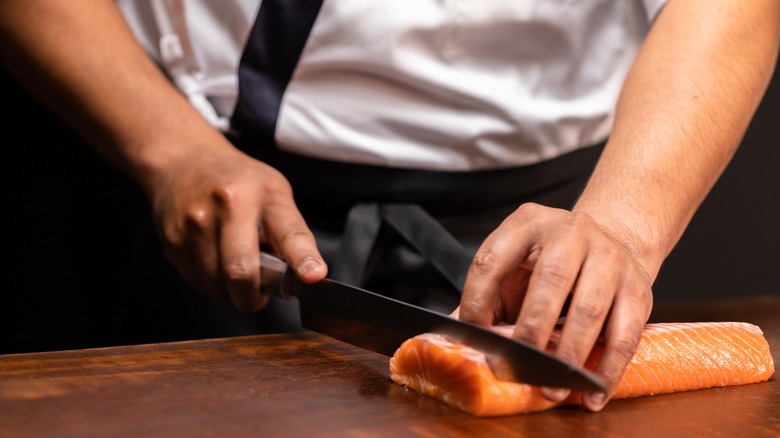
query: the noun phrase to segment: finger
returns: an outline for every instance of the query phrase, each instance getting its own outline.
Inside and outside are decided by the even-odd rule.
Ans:
[[[538,257],[532,271],[524,301],[513,332],[512,337],[532,344],[542,349],[547,347],[553,330],[560,317],[561,311],[577,280],[583,264],[587,246],[575,229],[567,228],[557,228],[544,237]],[[542,388],[542,395],[553,401],[562,401],[569,395],[570,390],[562,388]]]
[[[155,231],[161,243],[164,256],[176,269],[184,281],[193,289],[201,293],[205,292],[195,272],[189,247],[181,236],[179,227],[166,226],[161,219],[155,223]]]
[[[617,251],[611,250],[605,244],[601,248],[596,249],[590,248],[575,285],[565,323],[555,352],[558,357],[576,365],[583,365],[590,354],[599,337],[616,292],[620,285],[621,274],[613,267],[622,265]],[[561,400],[567,397],[569,391],[564,390],[543,388],[541,393],[550,400]]]
[[[540,348],[545,348],[565,302],[572,290],[584,262],[588,246],[574,227],[561,227],[551,231],[537,243],[539,255],[533,267],[523,304],[517,319],[513,337],[533,344]]]
[[[506,291],[512,288],[512,278],[517,278],[517,271],[521,269],[522,264],[534,241],[534,234],[527,225],[510,216],[485,240],[476,253],[469,268],[460,303],[459,315],[460,319],[483,326],[489,326],[494,324],[498,318],[499,312],[502,317],[505,312],[499,308],[501,296],[515,291]],[[520,285],[517,285],[516,292],[521,295]]]
[[[187,251],[191,268],[191,276],[195,281],[200,291],[222,299],[226,298],[228,294],[221,280],[219,268],[218,236],[217,227],[212,210],[196,206],[189,210],[184,219],[184,226]]]
[[[267,305],[270,297],[260,292],[260,268],[259,237],[257,213],[254,209],[235,209],[224,217],[221,225],[219,243],[222,278],[226,289],[234,306],[241,312],[249,313],[258,311]]]
[[[615,252],[610,250],[590,250],[577,280],[559,343],[556,350],[556,354],[563,359],[579,365],[584,363],[600,335],[605,321],[612,305],[616,292],[620,286],[622,273],[615,268],[622,269],[623,265]]]
[[[622,377],[631,359],[634,355],[642,335],[642,331],[650,313],[651,301],[642,297],[651,297],[650,289],[636,283],[630,286],[626,286],[616,295],[612,310],[604,330],[604,351],[597,366],[595,371],[607,384],[610,389],[608,393],[592,392],[586,393],[583,398],[583,405],[588,409],[595,412],[601,410],[609,400],[616,386]]]
[[[526,294],[531,274],[531,271],[523,267],[519,267],[510,271],[498,289],[500,298],[495,312],[496,318],[495,323],[505,323],[514,325],[516,322],[523,304]],[[527,263],[527,260],[522,263]]]
[[[272,245],[295,271],[296,275],[304,282],[313,283],[323,279],[327,274],[327,266],[317,248],[315,239],[291,198],[289,201],[279,201],[269,204],[266,208],[263,221],[268,238]]]

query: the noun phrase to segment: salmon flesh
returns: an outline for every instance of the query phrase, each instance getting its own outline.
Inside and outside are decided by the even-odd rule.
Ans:
[[[768,380],[775,371],[773,359],[766,339],[758,326],[741,322],[703,322],[699,323],[659,323],[646,325],[637,350],[613,393],[613,398],[625,398],[762,382]],[[397,383],[440,400],[447,404],[476,416],[498,416],[540,411],[562,405],[580,404],[582,391],[574,391],[564,402],[552,402],[543,397],[538,387],[525,384],[498,380],[489,367],[484,354],[468,346],[451,342],[439,334],[425,333],[409,339],[402,344],[390,360],[391,379]],[[585,365],[592,370],[597,362],[603,347],[597,344]],[[496,326],[495,330],[506,336],[511,334],[513,326]],[[553,352],[556,341],[555,335],[547,349]]]

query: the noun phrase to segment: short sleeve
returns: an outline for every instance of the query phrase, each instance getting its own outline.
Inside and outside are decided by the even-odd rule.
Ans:
[[[649,23],[655,22],[654,21],[660,11],[663,7],[670,0],[642,0],[648,19]]]

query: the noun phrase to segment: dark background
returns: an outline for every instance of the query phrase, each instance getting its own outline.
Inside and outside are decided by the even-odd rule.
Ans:
[[[671,301],[770,294],[780,294],[780,71],[776,68],[773,79],[737,153],[694,217],[686,232],[663,266],[654,287],[656,300]]]
[[[114,296],[122,274],[119,268],[127,257],[137,224],[148,216],[146,201],[139,189],[85,146],[75,134],[47,112],[4,72],[0,72],[4,111],[3,120],[4,235],[2,248],[3,280],[0,296],[0,353],[107,346],[116,343],[122,328],[117,326],[117,316],[124,310]],[[694,300],[780,293],[780,116],[780,72],[776,74],[739,151],[693,220],[684,236],[663,267],[654,289],[656,302]]]

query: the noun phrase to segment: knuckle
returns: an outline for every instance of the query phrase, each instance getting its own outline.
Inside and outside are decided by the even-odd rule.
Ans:
[[[580,318],[586,323],[593,323],[601,320],[606,313],[605,308],[598,302],[591,300],[583,300],[574,304],[573,308],[570,310],[570,314],[573,314]]]
[[[187,230],[191,232],[199,233],[199,234],[204,232],[208,229],[209,219],[208,209],[200,205],[194,205],[186,210],[184,217],[184,223]]]
[[[167,257],[172,257],[181,252],[186,250],[187,244],[187,240],[180,226],[175,223],[167,223],[169,224],[160,225],[157,229],[157,233]]]
[[[515,215],[521,219],[533,216],[537,214],[543,207],[539,204],[532,202],[527,202],[520,205],[515,211]]]
[[[576,228],[590,227],[595,224],[590,215],[584,212],[580,211],[574,211],[569,214],[569,221],[572,226]]]
[[[612,352],[620,359],[620,363],[628,363],[635,353],[638,346],[641,334],[639,332],[636,336],[632,336],[624,334],[619,335],[612,341],[611,346]]]
[[[616,246],[612,245],[606,245],[600,249],[599,254],[604,260],[604,264],[607,266],[621,266],[631,262],[631,260],[627,260],[627,253],[620,248]]]
[[[630,300],[635,304],[643,308],[652,307],[653,297],[652,289],[641,281],[634,281],[623,287],[624,291],[625,297]]]
[[[163,225],[158,228],[158,233],[160,237],[164,244],[168,247],[174,248],[178,248],[182,246],[183,240],[179,231],[177,227],[170,225]]]
[[[524,340],[540,347],[544,347],[546,345],[545,332],[545,325],[541,319],[533,317],[525,318],[517,323],[515,329],[515,335]]]
[[[225,280],[232,284],[237,285],[251,286],[251,285],[255,284],[259,274],[259,270],[257,269],[249,263],[240,263],[232,263],[226,266],[223,273]]]
[[[543,207],[539,204],[534,202],[527,202],[522,204],[519,208],[519,210],[532,212],[542,208]]]
[[[652,289],[648,286],[637,282],[635,286],[627,288],[627,299],[631,301],[632,305],[637,308],[641,309],[646,320],[648,319],[652,310],[654,301]]]
[[[591,350],[590,346],[581,343],[567,345],[565,349],[560,347],[556,350],[556,355],[565,360],[572,363],[582,364],[586,359],[588,354]]]
[[[555,261],[547,261],[537,265],[536,272],[539,282],[557,289],[561,289],[569,287],[573,280],[566,268],[562,263]]]
[[[612,263],[625,263],[627,254],[625,250],[611,241],[600,241],[594,245],[593,252],[605,263],[611,264]]]
[[[289,230],[285,233],[285,239],[290,240],[301,238],[309,238],[310,234],[305,228],[296,227]]]
[[[284,232],[279,239],[279,241],[282,246],[286,246],[292,242],[297,241],[303,239],[309,240],[313,237],[306,228],[298,226],[294,226],[284,231]]]
[[[592,233],[597,227],[595,222],[589,214],[579,211],[569,212],[565,222],[570,232],[580,236]]]
[[[281,196],[285,198],[285,199],[291,196],[293,190],[289,181],[280,174],[278,178],[269,178],[266,182],[264,187],[267,194],[274,196]]]
[[[498,257],[490,248],[480,248],[477,252],[472,260],[470,270],[476,274],[481,276],[493,274],[498,270]]]
[[[215,204],[223,207],[227,207],[234,204],[238,193],[238,189],[233,183],[223,183],[211,189],[210,197]]]
[[[474,298],[470,298],[464,295],[459,307],[459,318],[463,320],[475,323],[488,324],[492,324],[492,309],[488,309],[482,301]]]

